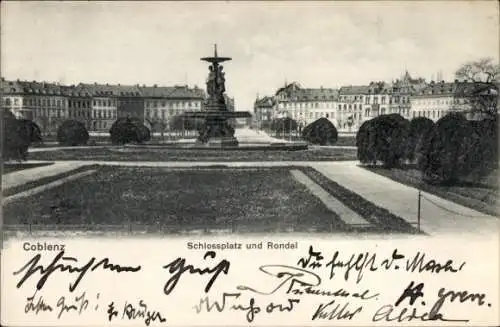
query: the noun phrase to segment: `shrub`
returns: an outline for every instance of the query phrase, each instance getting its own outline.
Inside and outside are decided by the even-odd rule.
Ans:
[[[68,146],[85,145],[89,139],[89,135],[85,125],[81,122],[74,120],[65,120],[59,127],[57,133],[57,139],[59,144]]]
[[[151,134],[149,129],[144,125],[142,125],[136,124],[136,137],[135,141],[138,143],[141,143],[149,141],[151,138]]]
[[[143,123],[140,119],[133,117],[121,117],[116,120],[111,127],[109,131],[110,135],[111,141],[114,144],[138,143],[142,143],[151,140],[151,135],[149,130]]]
[[[374,160],[374,156],[369,146],[369,133],[368,131],[371,124],[370,120],[364,122],[360,127],[356,135],[356,139],[357,155],[358,160],[362,163],[369,164],[375,164],[377,160]]]
[[[467,121],[463,115],[456,113],[451,113],[440,119],[436,124],[431,134],[429,147],[424,150],[419,166],[423,174],[424,180],[434,183],[435,182],[450,184],[455,182],[466,173],[470,164],[470,152],[476,144],[472,125]]]
[[[291,118],[287,117],[283,118],[278,118],[273,120],[271,124],[271,130],[279,132],[288,133],[293,130],[297,130],[298,126],[297,121]]]
[[[498,164],[498,119],[494,116],[490,116],[489,118],[478,121],[468,121],[471,131],[471,140],[464,156],[464,167],[463,174],[467,174],[474,171],[480,176],[489,172],[491,166],[496,167]]]
[[[14,115],[9,110],[5,110],[4,113],[2,133],[3,142],[2,145],[2,156],[4,160],[26,160],[30,143],[30,134],[24,122],[16,119]]]
[[[31,143],[35,143],[42,142],[42,135],[40,127],[37,124],[30,120],[26,119],[19,119],[19,121],[27,133],[28,133],[29,137]]]
[[[363,124],[358,131],[356,139],[356,144],[358,147],[358,160],[363,163],[368,164],[374,164],[381,161],[386,168],[391,168],[399,165],[404,158],[405,152],[405,146],[409,128],[409,122],[401,116],[397,114],[390,114],[388,115],[382,115],[368,121]]]
[[[326,118],[320,118],[305,127],[302,132],[302,137],[307,141],[313,144],[325,145],[328,144],[334,144],[338,138],[338,134],[337,130],[333,124]]]
[[[418,117],[413,119],[412,119],[409,126],[409,130],[405,145],[405,158],[412,162],[416,159],[419,160],[422,155],[422,153],[425,149],[429,147],[430,137],[435,124],[431,119],[424,117]]]

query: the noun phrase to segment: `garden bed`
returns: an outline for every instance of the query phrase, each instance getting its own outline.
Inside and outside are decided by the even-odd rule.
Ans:
[[[365,219],[373,225],[372,229],[387,232],[417,233],[419,232],[416,226],[409,223],[405,220],[393,214],[386,209],[380,207],[331,180],[316,170],[310,167],[304,167],[303,172],[324,189],[339,200],[345,205]]]
[[[74,182],[70,182],[20,201],[14,201],[4,206],[4,225],[33,224],[70,226],[117,225],[142,226],[152,231],[161,230],[165,233],[173,233],[195,229],[228,229],[234,232],[278,232],[282,231],[307,232],[313,229],[318,232],[345,232],[349,229],[336,213],[330,211],[303,186],[293,179],[288,168],[220,169],[197,169],[177,170],[156,168],[100,167],[97,173],[83,177]]]
[[[75,174],[81,172],[85,171],[99,167],[98,165],[89,165],[87,166],[83,166],[63,173],[45,177],[37,180],[20,185],[9,188],[2,191],[2,195],[5,197],[25,191],[40,186],[50,183],[55,181]],[[47,163],[50,164],[52,163]]]
[[[160,149],[154,150],[150,148],[139,148],[127,149],[123,147],[107,147],[103,148],[65,149],[50,151],[34,152],[29,154],[29,159],[38,160],[91,160],[114,161],[222,161],[329,161],[356,160],[356,149],[319,148],[297,151],[256,151],[248,150],[244,151],[232,150],[227,151],[223,149],[199,150],[173,149]]]
[[[450,186],[428,184],[422,180],[421,172],[413,167],[408,167],[404,169],[395,168],[391,169],[385,169],[381,167],[365,166],[364,168],[395,181],[421,190],[435,195],[483,213],[495,216],[500,216],[500,211],[498,207],[499,188],[498,181],[498,169],[492,170],[487,176],[482,179],[476,178],[472,180],[466,180],[456,185]]]

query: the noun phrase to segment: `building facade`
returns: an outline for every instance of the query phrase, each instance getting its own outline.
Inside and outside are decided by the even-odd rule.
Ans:
[[[254,103],[254,118],[257,128],[261,128],[266,129],[271,126],[271,122],[274,116],[275,104],[274,97],[268,96],[264,96],[263,98],[259,98],[258,95]]]
[[[2,95],[1,100],[1,104],[2,110],[9,110],[17,118],[32,119],[32,112],[26,109],[24,105],[24,91],[23,87],[19,81],[6,81],[3,77],[0,83],[0,88]]]
[[[330,88],[302,88],[298,83],[294,82],[289,84],[287,83],[275,93],[274,100],[274,118],[281,117],[288,117],[296,120],[300,128],[304,127],[314,121],[323,117],[329,119],[332,123],[336,124],[336,109],[338,105],[338,98],[339,94],[338,90]]]
[[[43,134],[56,134],[58,127],[64,120],[68,119],[69,111],[69,105],[65,87],[59,84],[33,81],[31,82],[24,81],[19,83],[22,85],[24,100],[24,109],[26,113],[25,117],[31,117],[29,119],[34,121],[40,128]]]
[[[204,91],[196,87],[191,89],[187,86],[161,87],[156,85],[151,87],[144,86],[139,88],[144,99],[144,118],[151,127],[154,132],[162,132],[168,129],[170,121],[176,116],[188,111],[201,111],[203,108],[203,103],[205,96]]]
[[[86,84],[80,83],[79,86],[87,91],[91,97],[91,109],[90,126],[89,131],[94,132],[102,132],[100,133],[108,132],[113,123],[115,122],[118,116],[118,107],[119,85],[116,86],[107,84]]]

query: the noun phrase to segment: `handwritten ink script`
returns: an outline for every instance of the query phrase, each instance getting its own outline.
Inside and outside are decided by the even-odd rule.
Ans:
[[[162,251],[161,263],[147,264],[131,258],[125,263],[110,257],[85,257],[69,254],[68,246],[65,251],[36,253],[21,265],[12,270],[13,289],[25,292],[21,314],[30,321],[49,319],[64,322],[85,317],[95,317],[100,323],[117,324],[126,321],[147,326],[182,325],[181,319],[189,319],[190,324],[209,323],[230,324],[235,317],[245,323],[258,325],[271,322],[292,321],[321,325],[343,321],[356,325],[374,323],[390,325],[412,321],[421,324],[428,322],[469,323],[474,321],[469,312],[483,313],[498,306],[489,290],[478,287],[469,287],[460,281],[460,275],[467,273],[467,261],[446,257],[437,258],[424,251],[409,252],[396,248],[383,251],[350,252],[343,249],[323,249],[310,245],[302,252],[281,260],[277,255],[263,265],[256,256],[242,262],[241,258],[250,258],[244,249],[236,258],[213,251],[199,252],[195,256],[169,255],[168,251]],[[123,284],[122,278],[146,278],[139,286]],[[57,294],[51,291],[62,281],[71,281]],[[117,295],[114,290],[118,285],[122,291]],[[104,278],[108,281],[102,285],[97,281]]]

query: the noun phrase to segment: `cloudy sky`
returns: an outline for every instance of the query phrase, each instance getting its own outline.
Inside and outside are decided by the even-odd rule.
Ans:
[[[391,80],[399,77],[406,69],[412,74],[429,79],[441,71],[445,79],[453,79],[453,73],[463,62],[489,56],[498,61],[499,45],[499,28],[498,5],[496,1],[406,2],[213,2],[33,2],[2,2],[1,15],[1,73],[8,79],[57,81],[68,84],[82,82],[161,85],[186,84],[203,87],[208,70],[206,64],[198,59],[213,52],[213,44],[218,43],[219,54],[233,57],[233,61],[226,63],[226,88],[230,96],[234,96],[238,110],[250,110],[256,95],[271,94],[286,81],[297,81],[305,87],[338,87],[342,85],[367,83],[372,80]]]

